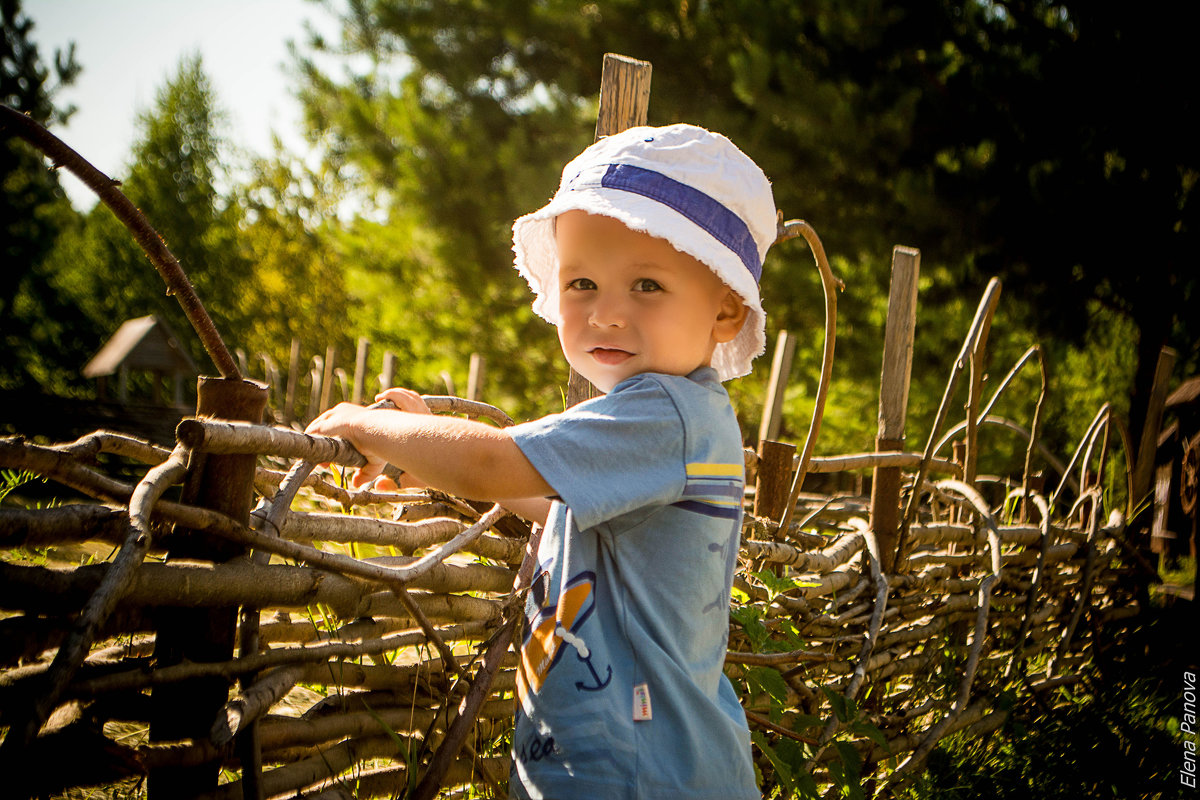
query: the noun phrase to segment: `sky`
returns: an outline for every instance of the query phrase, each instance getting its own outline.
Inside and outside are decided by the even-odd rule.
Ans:
[[[335,29],[327,11],[308,0],[24,0],[21,10],[36,24],[31,35],[46,66],[53,65],[55,51],[75,42],[76,60],[83,68],[73,85],[61,89],[55,99],[58,106],[78,106],[68,125],[54,128],[58,136],[106,175],[120,179],[128,163],[135,137],[137,113],[152,109],[157,92],[176,71],[181,59],[198,52],[215,89],[217,102],[228,118],[227,136],[236,146],[269,155],[273,131],[290,150],[305,151],[300,131],[300,112],[287,71],[289,40],[303,43],[306,19],[327,33]],[[96,199],[81,183],[64,170],[61,182],[77,208],[91,208]]]

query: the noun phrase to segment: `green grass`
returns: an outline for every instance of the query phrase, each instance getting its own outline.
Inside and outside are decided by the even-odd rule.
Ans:
[[[1134,626],[1112,634],[1094,668],[1082,682],[1042,698],[1021,700],[1012,708],[1004,727],[984,738],[949,737],[930,756],[925,773],[899,796],[907,800],[962,800],[985,797],[1006,800],[1066,800],[1104,798],[1119,800],[1162,800],[1194,796],[1194,790],[1181,786],[1178,769],[1183,765],[1184,739],[1178,729],[1183,707],[1183,672],[1196,669],[1194,645],[1195,608],[1191,602],[1178,601],[1150,608]]]

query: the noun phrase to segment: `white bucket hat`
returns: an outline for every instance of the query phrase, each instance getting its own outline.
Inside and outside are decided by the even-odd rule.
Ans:
[[[560,323],[557,253],[553,219],[571,209],[612,217],[634,230],[668,241],[673,247],[705,264],[743,300],[749,311],[744,327],[733,340],[716,346],[712,362],[722,382],[750,373],[752,360],[765,351],[765,319],[758,288],[764,256],[776,237],[776,214],[770,183],[760,168],[725,137],[692,125],[680,124],[663,127],[636,127],[599,140],[565,166],[558,191],[546,206],[513,222],[515,265],[536,295],[532,310],[552,324]]]

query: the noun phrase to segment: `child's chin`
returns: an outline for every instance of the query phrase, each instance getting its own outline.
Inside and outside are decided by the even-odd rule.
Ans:
[[[609,374],[604,374],[598,373],[594,370],[583,371],[576,368],[576,372],[589,381],[595,387],[600,391],[607,394],[626,376],[616,376]]]
[[[608,394],[625,377],[620,378],[601,378],[597,380],[588,379],[599,391]]]

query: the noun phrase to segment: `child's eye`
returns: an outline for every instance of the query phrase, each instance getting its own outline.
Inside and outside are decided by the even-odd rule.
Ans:
[[[566,284],[566,288],[570,289],[587,291],[597,289],[595,284],[590,278],[577,278],[570,281]]]
[[[654,280],[646,278],[635,280],[633,288],[635,292],[654,292],[661,291],[663,287]]]

